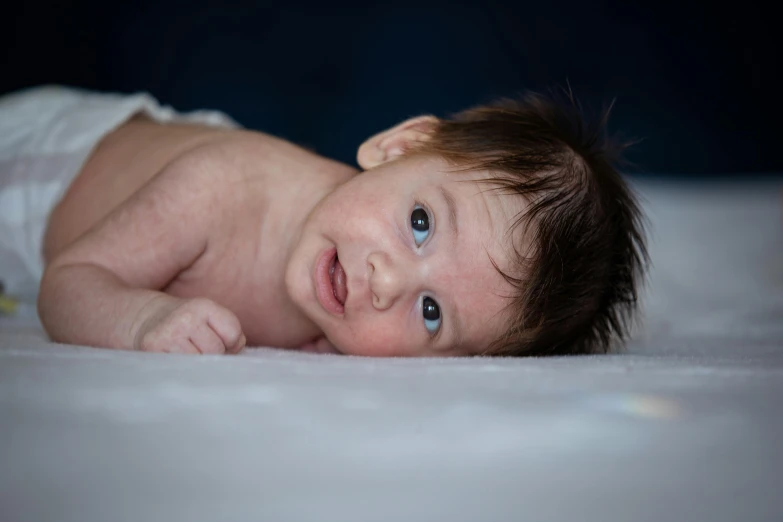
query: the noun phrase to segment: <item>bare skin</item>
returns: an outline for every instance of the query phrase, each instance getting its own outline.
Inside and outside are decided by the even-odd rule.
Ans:
[[[51,216],[44,241],[46,267],[39,294],[38,311],[45,328],[54,341],[118,349],[189,353],[236,353],[247,344],[319,352],[377,356],[425,356],[464,355],[479,352],[503,330],[509,285],[498,273],[495,266],[507,266],[506,228],[522,208],[522,200],[487,194],[476,181],[490,173],[454,174],[440,158],[409,156],[403,153],[413,142],[428,139],[433,117],[414,118],[368,139],[357,152],[361,172],[264,133],[189,125],[163,125],[137,117],[103,139]]]
[[[137,117],[103,139],[51,216],[43,244],[47,268],[40,288],[39,311],[46,329],[54,339],[72,343],[128,349],[198,353],[237,352],[247,343],[295,348],[318,341],[320,330],[290,302],[280,276],[296,232],[307,215],[300,209],[312,207],[326,194],[357,171],[265,134],[192,125],[162,125]]]

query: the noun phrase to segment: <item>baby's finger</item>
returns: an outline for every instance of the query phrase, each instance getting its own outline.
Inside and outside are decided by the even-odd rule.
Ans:
[[[231,348],[227,349],[227,353],[235,354],[240,352],[246,345],[246,338],[244,334],[243,333],[240,337],[240,338],[236,344]]]
[[[208,321],[209,326],[217,335],[222,341],[226,351],[233,352],[239,351],[244,345],[244,337],[239,320],[230,310],[220,307],[217,307],[209,314]]]
[[[201,353],[199,350],[187,337],[183,339],[179,339],[173,340],[165,345],[161,351],[161,352],[166,353],[193,354],[197,355]]]
[[[189,338],[195,347],[203,354],[220,354],[224,353],[226,349],[221,338],[217,334],[207,323],[200,324],[194,329]]]

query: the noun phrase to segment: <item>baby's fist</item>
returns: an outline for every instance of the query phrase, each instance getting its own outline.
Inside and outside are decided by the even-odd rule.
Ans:
[[[135,336],[134,348],[141,351],[201,354],[218,354],[239,352],[245,345],[246,341],[239,321],[235,314],[226,308],[208,299],[202,298],[193,299],[167,299],[157,300],[150,305],[149,315],[140,326]]]

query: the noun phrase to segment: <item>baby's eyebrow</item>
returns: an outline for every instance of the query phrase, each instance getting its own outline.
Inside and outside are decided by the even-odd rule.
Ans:
[[[447,204],[449,220],[452,230],[454,231],[455,237],[459,235],[458,220],[458,213],[456,201],[453,195],[444,185],[440,185],[439,188],[442,195]]]

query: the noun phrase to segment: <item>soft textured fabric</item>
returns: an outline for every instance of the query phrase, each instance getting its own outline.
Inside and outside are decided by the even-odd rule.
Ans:
[[[251,348],[239,356],[183,356],[109,351],[48,343],[34,317],[0,320],[0,519],[12,521],[294,521],[597,521],[780,521],[783,517],[783,286],[783,224],[781,184],[672,185],[647,183],[639,185],[651,223],[653,269],[645,296],[645,318],[624,355],[545,359],[370,359]]]
[[[177,112],[170,107],[162,106],[150,95],[142,92],[133,94],[99,93],[58,86],[44,86],[12,93],[0,98],[0,278],[8,293],[29,297],[35,295],[43,269],[41,250],[43,234],[49,215],[100,140],[134,115],[141,113],[158,122],[188,122],[219,126],[238,126],[228,116],[216,111]]]

